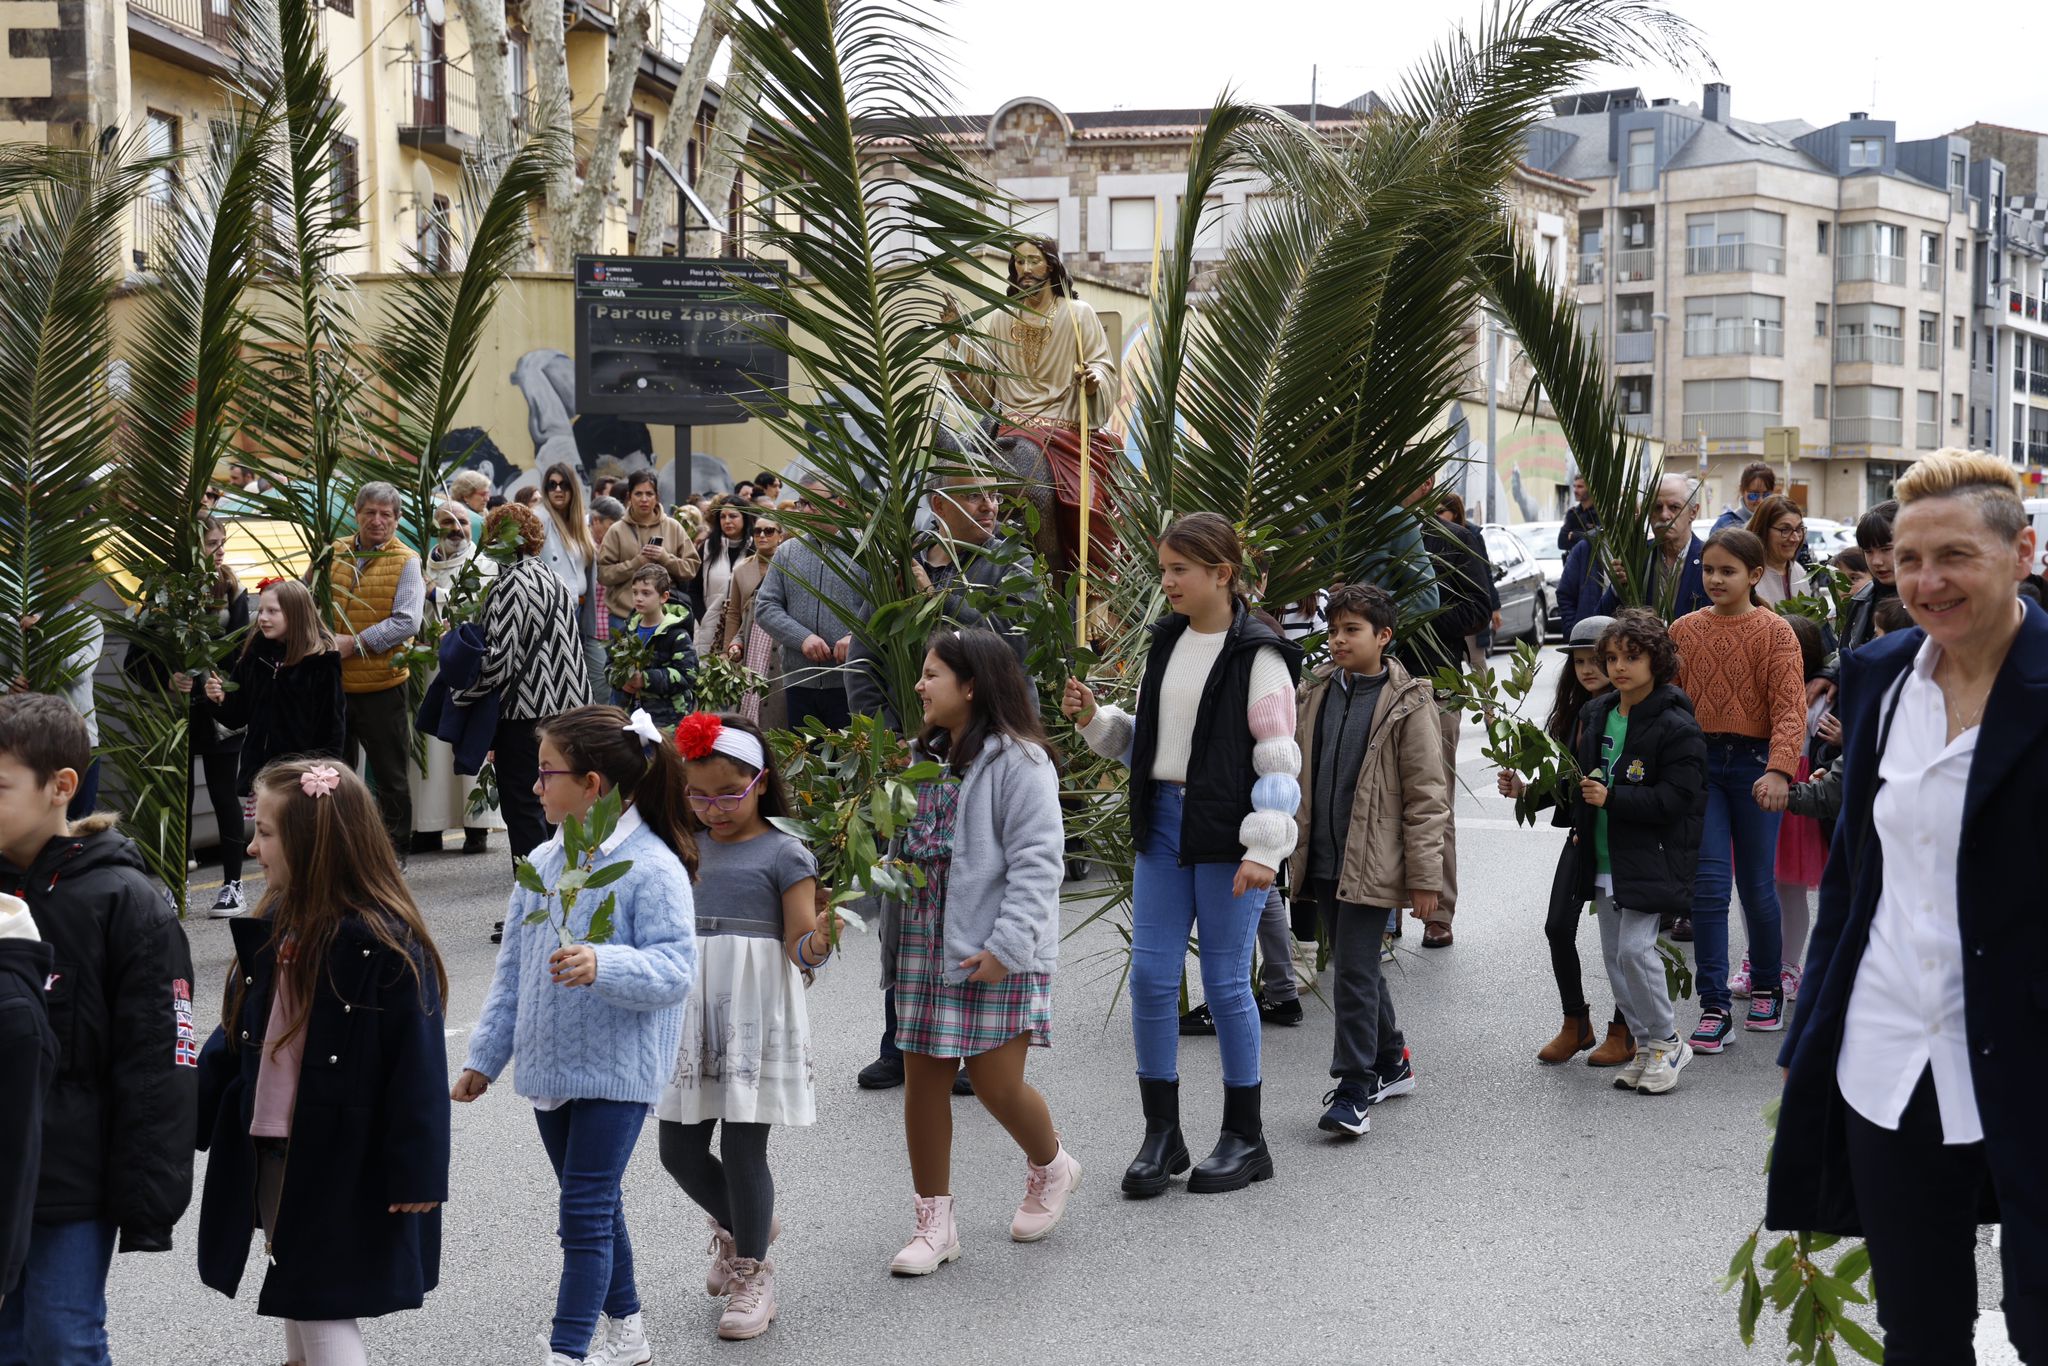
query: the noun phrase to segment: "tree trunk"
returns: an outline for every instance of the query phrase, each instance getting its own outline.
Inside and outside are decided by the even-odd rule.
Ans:
[[[696,125],[712,63],[726,33],[713,3],[707,3],[700,15],[687,58],[656,149],[682,174],[688,175],[687,149]],[[677,219],[674,211],[679,198],[666,175],[655,169],[648,176],[637,239],[640,254],[660,255],[671,224]]]
[[[759,78],[753,63],[736,49],[721,105],[720,115],[712,129],[695,187],[699,196],[713,212],[725,216],[738,171],[743,163],[759,89]],[[691,227],[685,236],[690,256],[719,256],[726,227],[724,219],[717,224]],[[742,231],[745,224],[743,207],[740,219]]]
[[[514,127],[515,117],[511,104],[507,35],[503,0],[458,0],[458,11],[468,33],[470,66],[474,77],[478,107],[481,161],[495,173],[515,149]]]
[[[524,11],[534,65],[535,129],[557,131],[568,145],[573,145],[573,128],[566,58],[566,42],[562,0],[526,0]],[[570,227],[574,193],[574,159],[566,157],[551,178],[546,191],[543,216],[551,267],[558,271],[573,270],[575,247]]]
[[[632,112],[632,95],[639,65],[650,35],[649,0],[625,0],[609,52],[605,93],[592,139],[582,185],[577,194],[571,221],[571,238],[574,252],[595,252],[600,249],[607,205],[619,166],[619,144]]]

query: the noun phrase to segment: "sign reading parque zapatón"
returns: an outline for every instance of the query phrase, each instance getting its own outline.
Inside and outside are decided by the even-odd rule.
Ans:
[[[578,256],[575,283],[575,355],[577,412],[615,414],[648,422],[698,425],[744,421],[749,415],[742,401],[758,405],[788,391],[787,357],[758,334],[762,327],[786,330],[786,320],[740,297],[735,282],[774,286],[779,279],[769,267],[739,258],[681,258],[624,256]]]

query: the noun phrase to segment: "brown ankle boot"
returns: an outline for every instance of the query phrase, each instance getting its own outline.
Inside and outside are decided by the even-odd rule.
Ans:
[[[1634,1061],[1637,1046],[1630,1030],[1624,1022],[1617,1020],[1609,1023],[1605,1038],[1587,1059],[1588,1066],[1607,1067],[1619,1066]]]
[[[1538,1062],[1548,1064],[1564,1063],[1576,1053],[1595,1047],[1595,1034],[1586,1015],[1566,1015],[1558,1034],[1537,1053]]]

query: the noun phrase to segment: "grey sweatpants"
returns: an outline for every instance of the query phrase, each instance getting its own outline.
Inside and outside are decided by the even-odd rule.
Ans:
[[[1257,931],[1257,945],[1261,961],[1260,972],[1262,993],[1268,1002],[1284,1002],[1299,999],[1299,986],[1292,958],[1291,920],[1286,902],[1277,885],[1270,889]]]
[[[1406,1042],[1397,1024],[1389,990],[1383,980],[1380,955],[1386,909],[1338,902],[1333,882],[1318,882],[1313,889],[1324,928],[1332,947],[1334,1040],[1331,1077],[1361,1081],[1389,1074],[1398,1068]]]
[[[1660,923],[1657,913],[1633,911],[1616,905],[1610,893],[1595,888],[1594,901],[1603,955],[1610,983],[1620,1013],[1639,1043],[1668,1040],[1675,1036],[1675,1015],[1657,945]]]

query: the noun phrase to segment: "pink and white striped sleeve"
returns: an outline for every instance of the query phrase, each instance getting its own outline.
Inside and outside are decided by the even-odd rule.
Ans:
[[[1295,739],[1296,719],[1294,682],[1279,651],[1265,647],[1255,655],[1251,673],[1247,719],[1254,744],[1253,764],[1256,777],[1252,792],[1253,810],[1244,818],[1239,832],[1246,859],[1277,871],[1294,851],[1298,835],[1295,815],[1301,796],[1298,780],[1303,759]]]

